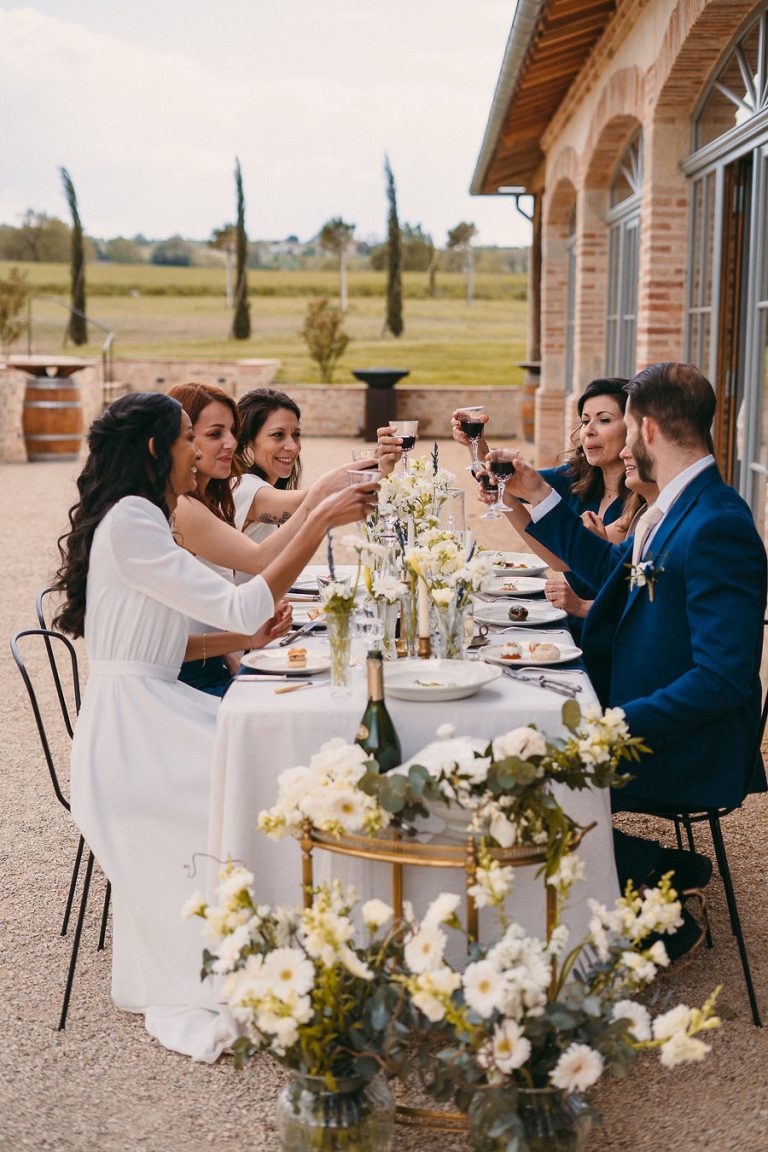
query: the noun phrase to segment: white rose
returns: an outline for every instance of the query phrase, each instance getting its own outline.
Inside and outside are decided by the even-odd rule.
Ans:
[[[529,727],[521,727],[512,730],[494,739],[492,746],[494,760],[500,760],[512,756],[527,760],[530,756],[544,756],[547,751],[547,744],[546,737],[541,733]]]

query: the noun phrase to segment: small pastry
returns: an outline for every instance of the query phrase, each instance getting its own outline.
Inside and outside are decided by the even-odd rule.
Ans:
[[[507,642],[502,645],[500,655],[503,660],[520,660],[522,657],[522,649],[519,643],[512,641],[511,642]]]
[[[529,645],[529,654],[531,659],[544,661],[547,660],[558,660],[560,656],[560,649],[556,644],[549,642],[540,642],[532,641]]]
[[[307,662],[307,650],[302,647],[294,647],[288,649],[287,656],[288,664],[294,668],[302,668],[306,666]]]

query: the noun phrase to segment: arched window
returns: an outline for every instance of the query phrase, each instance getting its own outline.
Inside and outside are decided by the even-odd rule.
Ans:
[[[768,62],[766,55],[767,16],[764,11],[733,47],[708,88],[694,121],[694,149],[698,150],[742,125],[768,106]]]
[[[610,207],[607,218],[609,228],[606,333],[606,374],[610,376],[632,376],[635,370],[640,207],[643,178],[642,134],[638,132],[629,143],[617,164],[610,187]]]

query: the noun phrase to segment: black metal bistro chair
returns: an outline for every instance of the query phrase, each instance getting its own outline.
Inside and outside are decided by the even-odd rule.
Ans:
[[[63,789],[56,756],[44,717],[40,675],[35,666],[25,659],[24,653],[31,654],[35,645],[41,652],[44,647],[49,664],[66,733],[71,740],[81,698],[76,649],[66,636],[54,630],[41,628],[18,631],[11,639],[11,650],[29,697],[45,759],[56,797],[69,813],[70,803]],[[58,1028],[65,1028],[94,864],[94,854],[88,850],[65,990]],[[66,936],[86,846],[80,834],[60,935]],[[104,949],[111,889],[107,882],[97,950]]]
[[[690,851],[695,852],[694,825],[708,823],[718,867],[723,884],[733,934],[737,942],[753,1022],[758,1027],[762,1027],[749,961],[721,825],[722,820],[742,806],[696,809],[675,807],[667,808],[644,805],[642,810],[647,814],[674,821],[678,846],[682,850],[685,846],[681,830],[685,829],[687,846]],[[764,767],[761,747],[768,718],[768,689],[764,695],[759,729],[753,755],[743,790],[743,800],[753,791],[760,790],[757,783],[764,778]],[[706,934],[706,944],[712,948],[712,939],[707,919]]]

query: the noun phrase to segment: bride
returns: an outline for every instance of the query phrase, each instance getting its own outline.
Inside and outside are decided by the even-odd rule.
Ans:
[[[190,892],[189,866],[207,844],[209,789],[218,701],[177,681],[187,639],[187,619],[192,616],[222,630],[251,634],[274,613],[274,605],[312,556],[328,528],[362,519],[375,498],[376,485],[348,488],[325,499],[308,515],[301,531],[259,575],[237,587],[200,563],[173,540],[172,517],[178,497],[195,489],[197,451],[190,420],[177,401],[163,394],[130,394],[115,402],[90,428],[89,455],[78,480],[79,500],[70,511],[70,531],[59,541],[62,561],[55,584],[65,599],[54,624],[75,637],[85,636],[90,672],[72,746],[71,813],[113,887],[112,999],[120,1009],[144,1014],[146,1029],[164,1045],[200,1060],[214,1061],[236,1035],[231,1019],[220,1011],[211,988],[200,980],[201,943],[198,928],[181,918],[181,909]]]

